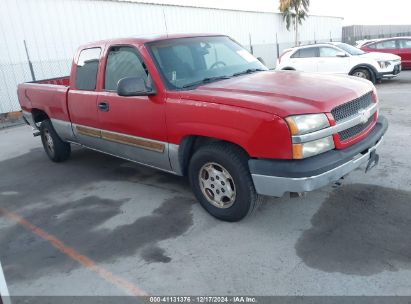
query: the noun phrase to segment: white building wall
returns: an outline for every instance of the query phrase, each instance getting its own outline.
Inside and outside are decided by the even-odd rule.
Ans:
[[[36,79],[51,78],[69,74],[72,55],[77,47],[86,42],[109,38],[168,33],[220,33],[229,35],[248,48],[250,37],[255,56],[261,56],[269,67],[274,67],[277,56],[276,49],[276,33],[281,50],[293,45],[293,32],[286,31],[280,13],[251,12],[137,3],[100,0],[0,0],[0,113],[20,110],[16,95],[16,85],[21,82],[32,81],[23,41],[26,41],[29,54],[34,67]],[[311,16],[304,22],[300,32],[300,41],[309,42],[341,39],[342,25],[342,18]]]

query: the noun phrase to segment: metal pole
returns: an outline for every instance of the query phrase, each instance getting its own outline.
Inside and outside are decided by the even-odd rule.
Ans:
[[[253,49],[251,35],[251,33],[249,33],[249,40],[250,50],[251,54],[254,54]]]
[[[277,55],[277,59],[279,59],[280,53],[279,55],[279,51],[278,36],[276,32],[276,47]]]
[[[32,78],[32,81],[36,81],[34,70],[32,63],[29,56],[27,45],[25,40],[23,40],[25,48],[27,58],[31,74]]]

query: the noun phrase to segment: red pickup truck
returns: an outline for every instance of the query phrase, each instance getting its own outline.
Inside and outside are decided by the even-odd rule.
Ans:
[[[22,84],[18,85],[18,95],[25,119],[34,129],[34,135],[40,135],[46,152],[52,161],[60,162],[70,158],[70,144],[76,144],[175,174],[188,177],[193,191],[201,205],[212,215],[225,221],[239,221],[258,205],[261,195],[280,197],[287,193],[299,193],[311,191],[338,180],[362,165],[371,168],[379,161],[376,151],[388,126],[386,119],[378,115],[378,99],[375,88],[370,82],[346,76],[328,76],[288,71],[273,72],[268,70],[261,62],[229,37],[221,35],[169,35],[165,36],[108,40],[91,43],[80,47],[74,57],[70,76],[54,79]]]

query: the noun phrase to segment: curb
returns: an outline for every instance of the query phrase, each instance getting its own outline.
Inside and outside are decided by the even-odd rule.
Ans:
[[[22,117],[22,113],[20,110],[19,112],[15,112],[5,113],[0,114],[0,130],[12,127],[21,125],[25,123]]]

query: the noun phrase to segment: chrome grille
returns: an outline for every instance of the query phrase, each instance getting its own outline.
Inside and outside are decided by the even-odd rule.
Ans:
[[[375,114],[371,116],[366,123],[357,125],[348,129],[342,131],[338,133],[340,138],[340,141],[344,141],[353,137],[358,134],[362,132],[370,126],[374,119]]]
[[[368,107],[372,104],[372,92],[370,92],[352,101],[336,107],[331,111],[331,113],[337,123],[340,121],[350,117],[351,116],[356,115],[360,109],[364,109]]]

